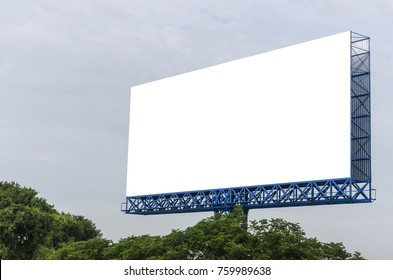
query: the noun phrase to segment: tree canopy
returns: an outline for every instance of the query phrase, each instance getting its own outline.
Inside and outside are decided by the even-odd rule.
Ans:
[[[47,203],[45,199],[37,197],[37,191],[30,188],[25,188],[14,182],[0,182],[0,253],[1,259],[34,259],[39,251],[41,247],[53,250],[59,249],[62,244],[71,242],[86,241],[95,238],[101,237],[101,232],[97,229],[92,221],[81,216],[77,216],[70,214],[60,213],[51,205]]]
[[[14,182],[0,182],[0,253],[1,259],[60,259],[101,260],[105,259],[122,260],[168,259],[191,260],[249,260],[253,259],[296,260],[319,260],[326,259],[331,260],[364,259],[359,252],[351,253],[347,252],[343,243],[323,243],[314,238],[308,238],[299,224],[289,222],[282,219],[264,219],[248,223],[241,207],[237,206],[231,214],[215,214],[211,217],[202,220],[195,225],[184,230],[174,230],[166,236],[153,236],[147,235],[126,237],[115,243],[102,237],[101,231],[97,229],[92,221],[82,216],[59,212],[43,198],[37,197],[37,192],[30,188],[25,188]]]

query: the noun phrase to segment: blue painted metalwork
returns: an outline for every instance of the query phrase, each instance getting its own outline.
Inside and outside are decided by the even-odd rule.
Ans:
[[[241,205],[246,209],[261,208],[284,207],[339,204],[350,203],[364,203],[373,201],[374,194],[369,181],[360,181],[353,178],[343,178],[341,179],[334,179],[291,183],[241,187],[173,193],[128,197],[122,209],[125,213],[146,215],[157,214],[211,211],[222,212],[230,211],[237,205]]]
[[[258,208],[287,207],[354,203],[368,203],[375,200],[375,191],[371,186],[371,127],[370,82],[370,61],[369,38],[351,31],[351,177],[338,179],[316,180],[301,182],[262,185],[173,193],[145,195],[127,197],[126,202],[122,204],[122,212],[129,214],[138,214],[145,215],[208,211],[223,212],[230,212],[237,205],[241,205],[247,213],[249,209]]]
[[[354,32],[351,32],[351,176],[358,179],[370,181],[371,183],[371,115],[370,92],[370,38]]]
[[[352,203],[361,203],[372,202],[375,196],[373,190],[369,181],[362,181],[351,178],[311,181],[243,187],[185,192],[127,197],[126,202],[122,206],[122,211],[129,214],[138,214],[145,215],[208,211],[225,212],[230,211],[237,205],[242,205],[244,209],[282,207],[321,205]]]

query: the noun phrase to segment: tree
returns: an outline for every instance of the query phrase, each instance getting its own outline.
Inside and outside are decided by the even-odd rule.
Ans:
[[[46,247],[41,247],[37,254],[37,259],[56,260],[102,260],[106,259],[105,253],[106,249],[110,246],[111,242],[110,240],[99,238],[93,238],[85,241],[71,242],[61,244],[58,249],[50,249]]]
[[[106,250],[107,259],[127,259],[131,260],[152,259],[178,259],[182,260],[205,259],[249,259],[252,251],[249,234],[244,228],[245,217],[241,210],[237,209],[230,215],[216,214],[212,217],[202,220],[194,226],[190,227],[183,231],[179,230],[174,230],[169,234],[164,237],[143,235],[144,236],[132,236],[121,240]]]
[[[162,259],[203,260],[210,259],[219,260],[264,259],[289,260],[352,259],[363,259],[359,252],[352,254],[346,251],[342,243],[323,243],[314,238],[308,238],[299,224],[288,222],[281,219],[266,219],[250,222],[250,229],[246,229],[246,219],[240,206],[234,209],[231,214],[215,214],[211,217],[202,220],[195,225],[184,230],[174,230],[164,237],[143,235],[138,237],[134,236],[123,239],[106,250],[106,257],[110,259]]]
[[[81,216],[78,216],[57,212],[53,206],[47,203],[45,199],[37,197],[37,191],[30,188],[25,188],[14,182],[0,182],[0,253],[1,259],[31,259],[36,258],[36,254],[41,247],[46,247],[50,249],[57,249],[63,242],[84,241],[101,236],[100,232],[91,221]]]
[[[272,220],[263,219],[263,220],[251,222],[251,229],[254,239],[254,257],[258,259],[272,259],[276,260],[285,259],[309,259],[310,257],[308,250],[310,246],[319,248],[319,244],[313,240],[308,241],[304,232],[298,224],[294,224],[280,219],[270,219]]]
[[[106,254],[105,252],[106,259],[112,259],[135,260],[160,259],[162,259],[165,250],[163,244],[161,236],[155,236],[143,235],[141,236],[133,236],[126,238],[122,239],[117,243],[107,249]]]
[[[97,229],[92,221],[82,216],[75,215],[64,213],[57,213],[52,215],[51,230],[47,237],[45,246],[57,249],[59,245],[63,243],[83,241],[102,236],[101,232]]]
[[[157,259],[201,260],[208,259],[220,260],[263,259],[291,260],[306,259],[316,260],[321,259],[334,260],[357,259],[364,259],[358,251],[353,254],[347,252],[342,243],[323,243],[314,238],[308,238],[299,224],[288,222],[281,219],[263,219],[259,221],[251,221],[247,231],[247,220],[241,206],[236,206],[230,214],[220,214],[216,213],[211,217],[202,220],[195,225],[184,230],[174,230],[166,236],[151,236],[147,235],[126,237],[115,243],[103,238],[101,233],[92,221],[82,216],[59,212],[43,198],[38,198],[36,190],[22,187],[16,183],[0,182],[0,259],[60,259],[64,260],[75,259],[123,259],[134,260]]]
[[[172,230],[172,232],[162,238],[163,247],[165,248],[165,251],[162,257],[162,259],[171,260],[187,260],[192,258],[190,256],[191,254],[188,244],[188,237],[185,232],[186,231],[178,230]]]
[[[252,251],[250,235],[245,228],[245,216],[242,211],[241,207],[237,207],[232,214],[221,214],[217,213],[212,217],[203,220],[199,222],[194,226],[186,229],[184,241],[188,249],[189,253],[188,258],[191,259],[251,259]]]
[[[30,188],[23,188],[16,183],[0,182],[0,244],[1,259],[32,259],[40,244],[44,242],[47,235],[51,229],[51,215],[56,212],[52,206],[46,203],[44,199],[36,197],[37,192]]]
[[[294,223],[288,222],[281,219],[263,219],[263,220],[251,222],[251,232],[254,238],[254,258],[257,259],[290,260],[337,260],[360,259],[364,259],[359,252],[355,252],[353,255],[347,251],[342,243],[336,243],[332,242],[328,243],[319,242],[316,238],[307,238],[305,233],[299,225]]]

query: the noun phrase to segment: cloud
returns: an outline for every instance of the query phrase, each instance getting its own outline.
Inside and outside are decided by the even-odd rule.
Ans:
[[[391,212],[387,202],[391,191],[385,184],[389,181],[391,145],[392,117],[390,106],[392,98],[388,90],[393,87],[390,55],[393,44],[390,34],[393,22],[391,1],[316,1],[294,0],[265,1],[253,0],[248,1],[208,0],[193,1],[175,0],[114,1],[96,0],[76,1],[16,0],[12,1],[0,1],[0,180],[15,180],[25,185],[37,187],[43,196],[63,210],[87,215],[103,228],[114,239],[137,232],[132,222],[138,221],[141,231],[162,234],[174,227],[186,227],[190,216],[179,215],[145,219],[124,215],[117,209],[124,198],[128,131],[129,90],[131,86],[275,49],[351,29],[371,37],[372,59],[372,86],[373,126],[373,155],[374,181],[384,197],[367,208],[377,225],[389,219],[386,215]],[[392,257],[389,239],[380,239],[378,245],[373,246],[362,243],[364,247],[355,249],[369,252],[369,257],[382,258]],[[325,219],[331,219],[331,213],[342,215],[349,221],[358,215],[354,208],[321,208],[310,211]],[[296,219],[312,229],[316,216],[307,210],[297,210]],[[356,233],[359,241],[373,235],[373,230],[366,230]],[[163,223],[159,230],[150,225],[153,220]],[[386,224],[377,230],[392,231],[392,225]],[[315,234],[323,233],[326,227],[322,226],[315,229]],[[260,211],[260,217],[272,213]],[[348,231],[348,243],[353,238]]]

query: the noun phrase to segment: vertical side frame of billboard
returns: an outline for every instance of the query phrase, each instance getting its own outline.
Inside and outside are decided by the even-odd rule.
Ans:
[[[247,213],[249,209],[258,208],[286,207],[358,203],[368,203],[375,200],[375,191],[371,186],[371,115],[370,92],[370,38],[351,31],[351,130],[351,177],[322,180],[240,187],[184,192],[168,193],[126,197],[126,202],[122,204],[121,211],[127,214],[135,214],[146,215],[208,211],[223,212],[230,212],[237,205],[241,205]]]
[[[354,185],[357,191],[362,190],[365,200],[367,196],[371,202],[375,198],[375,191],[371,187],[371,123],[370,82],[370,38],[351,31],[351,176],[354,182]],[[358,199],[356,194],[353,199]]]

